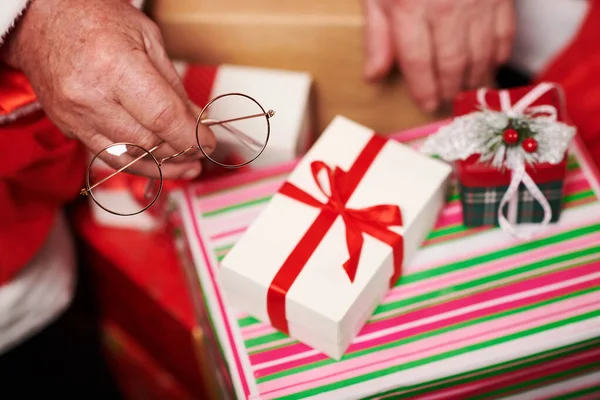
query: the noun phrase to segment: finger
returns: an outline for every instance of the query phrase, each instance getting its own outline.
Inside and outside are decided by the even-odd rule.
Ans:
[[[189,109],[187,102],[182,99],[163,77],[149,60],[145,53],[135,52],[130,55],[129,65],[132,67],[123,73],[116,94],[118,100],[129,114],[147,129],[161,138],[178,151],[183,151],[196,142],[196,121]],[[204,149],[214,149],[216,143],[213,133],[206,127],[199,125],[199,140]]]
[[[393,36],[395,44],[395,53],[409,89],[418,104],[427,111],[434,111],[439,105],[439,99],[438,88],[435,77],[430,32],[423,12],[409,12],[400,5],[402,3],[395,2],[391,9]]]
[[[463,88],[468,62],[468,54],[467,50],[468,36],[468,21],[464,9],[460,7],[459,0],[455,0],[451,3],[443,0],[432,0],[433,4],[431,17],[435,22],[432,26],[432,34],[435,51],[437,76],[442,98],[447,101],[451,101]]]
[[[504,64],[510,59],[513,42],[516,31],[516,19],[513,0],[500,0],[496,2],[495,9],[495,35],[496,39],[495,44],[495,61],[499,64]]]
[[[157,27],[152,35],[151,33],[149,37],[144,39],[145,43],[146,51],[151,61],[157,69],[188,107],[195,119],[200,113],[200,109],[190,100],[181,78],[175,67],[166,52],[160,31]],[[202,156],[202,151],[198,153]]]
[[[110,117],[99,116],[94,122],[99,131],[114,142],[126,142],[133,143],[147,150],[150,150],[164,141],[143,126],[130,115],[119,105],[115,103],[104,105],[104,114],[110,115]],[[152,154],[159,160],[172,156],[179,152],[167,143],[164,143],[157,149]],[[190,151],[185,154],[168,161],[171,162],[181,162],[200,159],[203,153],[199,151]]]
[[[188,96],[183,85],[182,80],[173,65],[165,50],[161,32],[156,25],[151,25],[152,29],[144,36],[144,43],[146,52],[151,61],[156,68],[184,102],[188,102]]]
[[[366,24],[364,32],[365,36],[364,40],[365,50],[365,77],[370,80],[376,80],[381,78],[389,72],[392,66],[394,59],[394,52],[391,37],[392,32],[390,25],[390,21],[387,17],[380,1],[376,0],[364,0],[363,5],[364,5],[365,19]]]
[[[188,106],[190,110],[195,117],[197,119],[200,115],[202,111],[202,108],[201,108],[190,100],[189,102],[188,100]]]
[[[495,39],[495,31],[494,27],[495,21],[494,15],[495,15],[494,5],[489,1],[478,1],[474,6],[470,13],[470,26],[468,38],[469,58],[469,63],[470,67],[468,73],[467,84],[470,89],[482,85],[491,69],[493,56],[493,46],[491,46]]]
[[[144,156],[127,167],[126,172],[151,178],[160,178],[160,174],[156,163],[153,158],[134,146],[124,148],[128,153],[119,155],[123,151],[113,146],[115,142],[100,134],[93,132],[86,134],[77,135],[81,141],[94,155],[98,155],[101,160],[109,166],[116,170],[120,169],[141,156]],[[161,166],[163,179],[193,179],[200,175],[202,169],[199,161],[188,161],[180,163],[166,163]]]
[[[137,157],[143,154],[143,152],[133,152],[130,154],[119,155],[118,148],[114,147],[115,143],[106,137],[93,131],[86,134],[81,134],[77,135],[82,143],[95,155],[106,164],[116,170],[120,169]],[[128,172],[157,179],[160,175],[155,162],[149,157],[144,157],[133,164],[129,167]]]

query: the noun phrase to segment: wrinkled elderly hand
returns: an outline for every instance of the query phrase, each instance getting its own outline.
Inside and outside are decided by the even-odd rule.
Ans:
[[[443,101],[451,101],[458,92],[483,84],[492,70],[509,59],[515,29],[514,0],[364,0],[366,16],[366,57],[365,74],[368,79],[377,80],[386,75],[396,61],[401,70],[411,93],[419,105],[427,111],[435,111]]]
[[[167,157],[185,149],[196,142],[195,132],[196,118],[178,75],[165,52],[159,30],[145,15],[123,0],[34,0],[5,45],[4,60],[10,65],[23,71],[28,78],[49,118],[66,134],[77,138],[95,154],[114,142],[132,142],[148,149],[163,141],[167,142],[153,153],[158,158]],[[200,173],[201,168],[198,154],[180,158],[180,162],[166,163],[163,167],[163,177],[168,178],[193,178]],[[210,130],[201,125],[200,140],[203,147],[214,148],[215,140]],[[143,160],[134,165],[139,172],[154,175],[157,169]]]

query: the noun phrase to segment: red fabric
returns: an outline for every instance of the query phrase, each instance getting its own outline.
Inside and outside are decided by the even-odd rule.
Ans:
[[[457,174],[462,185],[472,187],[484,187],[509,186],[511,179],[511,172],[507,170],[500,170],[478,162],[479,155],[475,155],[463,161],[457,161]],[[566,155],[562,162],[556,165],[546,163],[536,165],[535,168],[527,166],[526,171],[536,183],[545,183],[553,181],[564,180],[566,173]],[[568,114],[561,103],[559,89],[554,89],[547,92],[534,102],[532,106],[544,105],[548,104],[556,107],[558,121],[570,122]],[[454,101],[454,115],[458,116],[467,114],[477,110],[478,104],[476,90],[459,94]],[[486,96],[486,102],[489,108],[496,110],[501,109],[498,91],[494,90],[489,90]],[[510,90],[511,103],[514,104],[531,90],[533,86],[525,86]]]
[[[0,116],[10,114],[20,108],[28,105],[36,101],[36,96],[27,79],[22,73],[0,66]]]
[[[357,270],[363,243],[363,234],[367,234],[391,246],[393,250],[394,271],[390,281],[390,287],[395,284],[400,275],[403,259],[403,238],[388,227],[402,225],[401,210],[395,205],[379,205],[358,210],[346,208],[346,203],[385,144],[387,139],[374,135],[361,152],[350,169],[346,172],[338,168],[332,169],[322,162],[316,161],[311,164],[312,175],[318,187],[329,199],[328,203],[323,204],[296,186],[286,181],[279,192],[302,203],[321,209],[320,213],[282,265],[272,281],[267,294],[267,308],[271,324],[281,332],[288,333],[288,322],[286,314],[286,297],[289,290],[313,253],[338,216],[341,216],[346,227],[346,237],[349,256],[343,267],[352,283]],[[323,170],[328,172],[330,196],[328,195],[320,183],[318,175]]]
[[[84,153],[78,142],[67,138],[40,112],[0,127],[0,226],[0,285],[11,279],[21,268],[27,264],[43,244],[53,223],[57,210],[67,202],[77,196],[82,185],[86,166]],[[33,97],[31,89],[23,76],[12,71],[0,68],[0,113],[4,115],[32,102]]]
[[[129,400],[160,400],[164,399],[175,400],[201,399],[204,393],[194,393],[186,387],[173,375],[164,369],[162,365],[149,354],[145,348],[113,321],[107,320],[102,322],[104,353],[124,397]]]
[[[77,196],[79,191],[84,185],[84,176],[87,165],[85,152],[79,142],[67,138],[40,112],[17,120],[16,122],[0,126],[0,223],[2,227],[0,234],[0,285],[12,279],[32,258],[43,244],[51,228],[58,209]],[[36,102],[35,94],[24,75],[0,65],[0,117],[5,117]],[[208,102],[217,67],[189,67],[184,79],[184,84],[192,100],[203,106]],[[165,191],[169,187],[176,183],[170,183],[165,186]]]
[[[134,339],[166,370],[175,376],[184,385],[195,393],[202,393],[206,385],[198,377],[198,364],[194,350],[192,331],[196,325],[193,307],[187,288],[187,283],[180,264],[171,233],[167,230],[158,232],[143,232],[127,229],[104,227],[95,223],[86,204],[82,204],[74,213],[75,230],[85,247],[84,255],[89,266],[95,292],[99,302],[102,316],[115,322]]]
[[[559,83],[565,91],[567,111],[597,165],[600,165],[600,40],[600,1],[589,0],[590,10],[582,27],[572,42],[535,80],[540,81],[553,81]]]
[[[218,66],[210,66],[192,65],[188,67],[182,79],[185,88],[191,101],[200,107],[204,107],[209,102],[213,84],[218,70]]]

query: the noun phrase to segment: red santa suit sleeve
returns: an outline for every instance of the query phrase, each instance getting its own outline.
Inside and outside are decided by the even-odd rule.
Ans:
[[[0,65],[0,227],[0,285],[12,279],[18,271],[28,263],[44,243],[52,227],[59,209],[68,201],[76,196],[82,183],[85,170],[85,154],[78,142],[67,138],[41,113],[34,92],[23,74]],[[3,0],[0,4],[0,29],[2,42],[10,34],[10,30],[28,3],[24,0]]]
[[[10,280],[30,261],[46,240],[56,218],[57,212],[69,201],[76,198],[83,183],[86,165],[86,155],[80,143],[64,136],[42,113],[34,92],[23,74],[0,64],[0,227],[0,286]],[[0,47],[9,34],[11,29],[25,10],[29,0],[1,0],[0,5]],[[144,0],[131,0],[132,5],[140,9]]]
[[[0,6],[0,43],[1,43],[9,31],[14,25],[15,22],[25,9],[29,1],[30,0],[3,0]]]
[[[600,28],[600,1],[590,0],[587,14],[583,23],[571,42],[535,77],[537,81],[553,81],[561,84],[565,91],[568,112],[597,165],[600,165]]]
[[[59,131],[43,113],[33,90],[25,76],[18,71],[12,70],[0,63],[0,326],[0,355],[40,329],[66,308],[73,297],[75,276],[75,262],[71,234],[62,214],[63,205],[76,197],[83,184],[86,165],[86,153],[79,142],[68,138]],[[27,5],[27,0],[0,0],[0,48]],[[134,0],[133,4],[139,8],[143,2]]]

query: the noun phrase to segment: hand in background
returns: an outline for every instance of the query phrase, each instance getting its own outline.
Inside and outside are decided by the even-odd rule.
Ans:
[[[515,29],[514,0],[364,0],[366,17],[366,57],[365,74],[368,79],[376,80],[385,76],[396,62],[399,66],[412,95],[420,107],[427,111],[435,111],[443,101],[450,101],[462,90],[473,88],[483,84],[497,66],[507,61],[510,56]]]
[[[159,29],[145,15],[123,0],[90,1],[86,0],[33,0],[25,14],[5,44],[3,57],[7,64],[24,72],[33,87],[46,114],[65,134],[77,138],[95,154],[114,142],[131,142],[148,149],[163,141],[167,142],[153,153],[157,158],[168,157],[196,143],[195,131],[196,119],[180,78],[166,54]],[[163,167],[163,177],[168,178],[194,178],[202,170],[197,155],[181,157],[180,162],[166,163]],[[215,140],[209,129],[201,126],[201,144],[214,148]],[[155,175],[156,169],[143,160],[135,164],[137,172]]]

